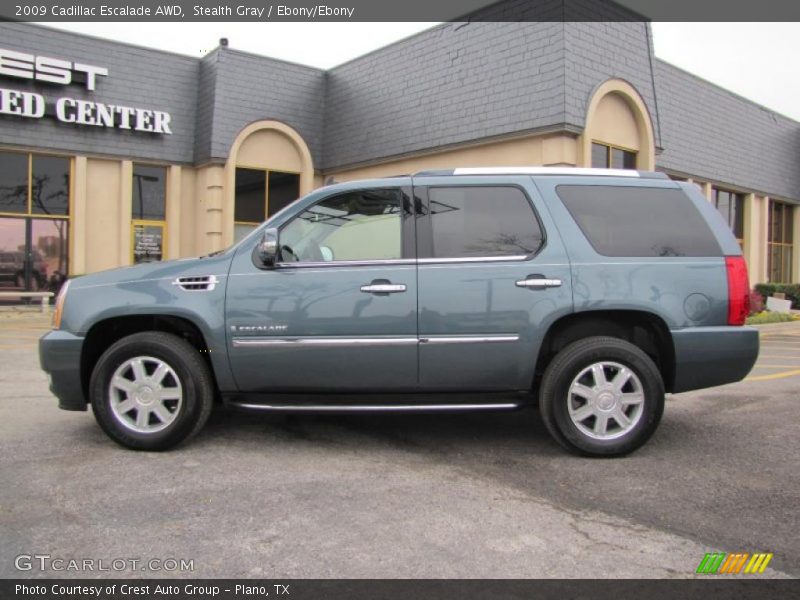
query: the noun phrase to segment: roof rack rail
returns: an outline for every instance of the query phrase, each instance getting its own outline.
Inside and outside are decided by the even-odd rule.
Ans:
[[[422,171],[413,174],[414,177],[420,177],[460,175],[532,175],[591,176],[626,177],[648,179],[669,179],[665,173],[624,169],[583,168],[579,167],[544,167],[533,166],[529,167],[474,167],[430,170]]]

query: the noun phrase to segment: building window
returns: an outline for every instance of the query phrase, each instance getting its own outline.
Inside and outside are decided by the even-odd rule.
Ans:
[[[5,290],[33,291],[50,290],[57,292],[68,274],[68,264],[71,162],[70,158],[0,151],[0,287]]]
[[[768,229],[768,273],[770,282],[780,283],[791,282],[793,241],[793,206],[785,203],[772,201],[770,205],[770,215]]]
[[[610,145],[594,142],[592,144],[592,168],[636,169],[637,152]]]
[[[744,225],[743,221],[744,211],[744,204],[745,198],[743,194],[716,188],[712,188],[712,201],[717,209],[726,221],[731,229],[740,245],[743,246],[744,240]]]
[[[164,259],[166,214],[166,181],[167,171],[166,167],[134,164],[132,182],[132,260],[134,264],[157,261]]]
[[[234,219],[235,240],[239,240],[260,224],[299,197],[300,176],[296,173],[292,173],[248,168],[236,168]]]

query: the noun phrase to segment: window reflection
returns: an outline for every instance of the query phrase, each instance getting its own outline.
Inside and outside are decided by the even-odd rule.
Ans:
[[[34,214],[57,215],[67,215],[69,211],[69,187],[70,183],[69,160],[61,157],[40,156],[34,155],[32,159],[31,194],[31,210]]]
[[[299,215],[282,230],[280,241],[283,247],[283,261],[311,261],[401,259],[401,190],[366,190],[342,194],[322,201]]]
[[[58,290],[65,280],[68,273],[69,211],[70,207],[70,159],[63,157],[11,152],[0,152],[0,234],[0,287],[22,291]]]
[[[26,213],[28,205],[28,154],[0,152],[0,212],[15,213]]]
[[[529,202],[521,190],[513,187],[431,187],[429,192],[434,258],[448,258],[513,255],[527,255],[538,250],[542,242],[542,232]]]

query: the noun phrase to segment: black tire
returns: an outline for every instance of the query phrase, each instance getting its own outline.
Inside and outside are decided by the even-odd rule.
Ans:
[[[608,457],[625,455],[639,448],[652,436],[660,421],[664,407],[664,385],[660,372],[650,357],[638,347],[626,341],[617,338],[597,336],[585,338],[569,344],[557,354],[545,370],[539,394],[540,412],[547,429],[557,442],[570,451],[585,456]],[[607,434],[619,436],[612,439],[598,439],[591,434],[597,435],[594,425],[598,417],[590,416],[580,424],[591,432],[582,431],[570,415],[570,405],[575,410],[589,404],[580,394],[570,394],[570,389],[576,378],[588,368],[599,363],[612,363],[621,365],[631,370],[638,380],[631,379],[627,385],[639,387],[628,388],[642,394],[644,398],[640,409],[633,406],[625,406],[621,419],[630,415],[632,424],[628,431],[611,416],[608,421],[614,424]],[[596,402],[615,402],[607,395]],[[587,375],[596,387],[595,375]],[[614,377],[614,366],[608,366],[609,372]]]
[[[124,447],[136,450],[160,451],[170,449],[194,436],[205,424],[210,414],[214,397],[213,379],[208,366],[195,348],[179,337],[163,332],[142,332],[122,338],[105,351],[94,367],[90,382],[90,399],[94,415],[99,425],[110,438]],[[167,364],[173,371],[182,390],[181,404],[174,410],[172,420],[166,427],[158,431],[146,433],[135,431],[123,423],[124,418],[117,417],[112,410],[110,386],[111,379],[118,368],[130,359],[143,356],[155,358]]]

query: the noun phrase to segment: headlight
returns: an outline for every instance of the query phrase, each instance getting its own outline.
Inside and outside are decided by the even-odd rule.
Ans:
[[[61,288],[56,298],[55,309],[53,316],[52,325],[53,329],[60,329],[63,310],[66,296],[70,281],[68,279]]]

